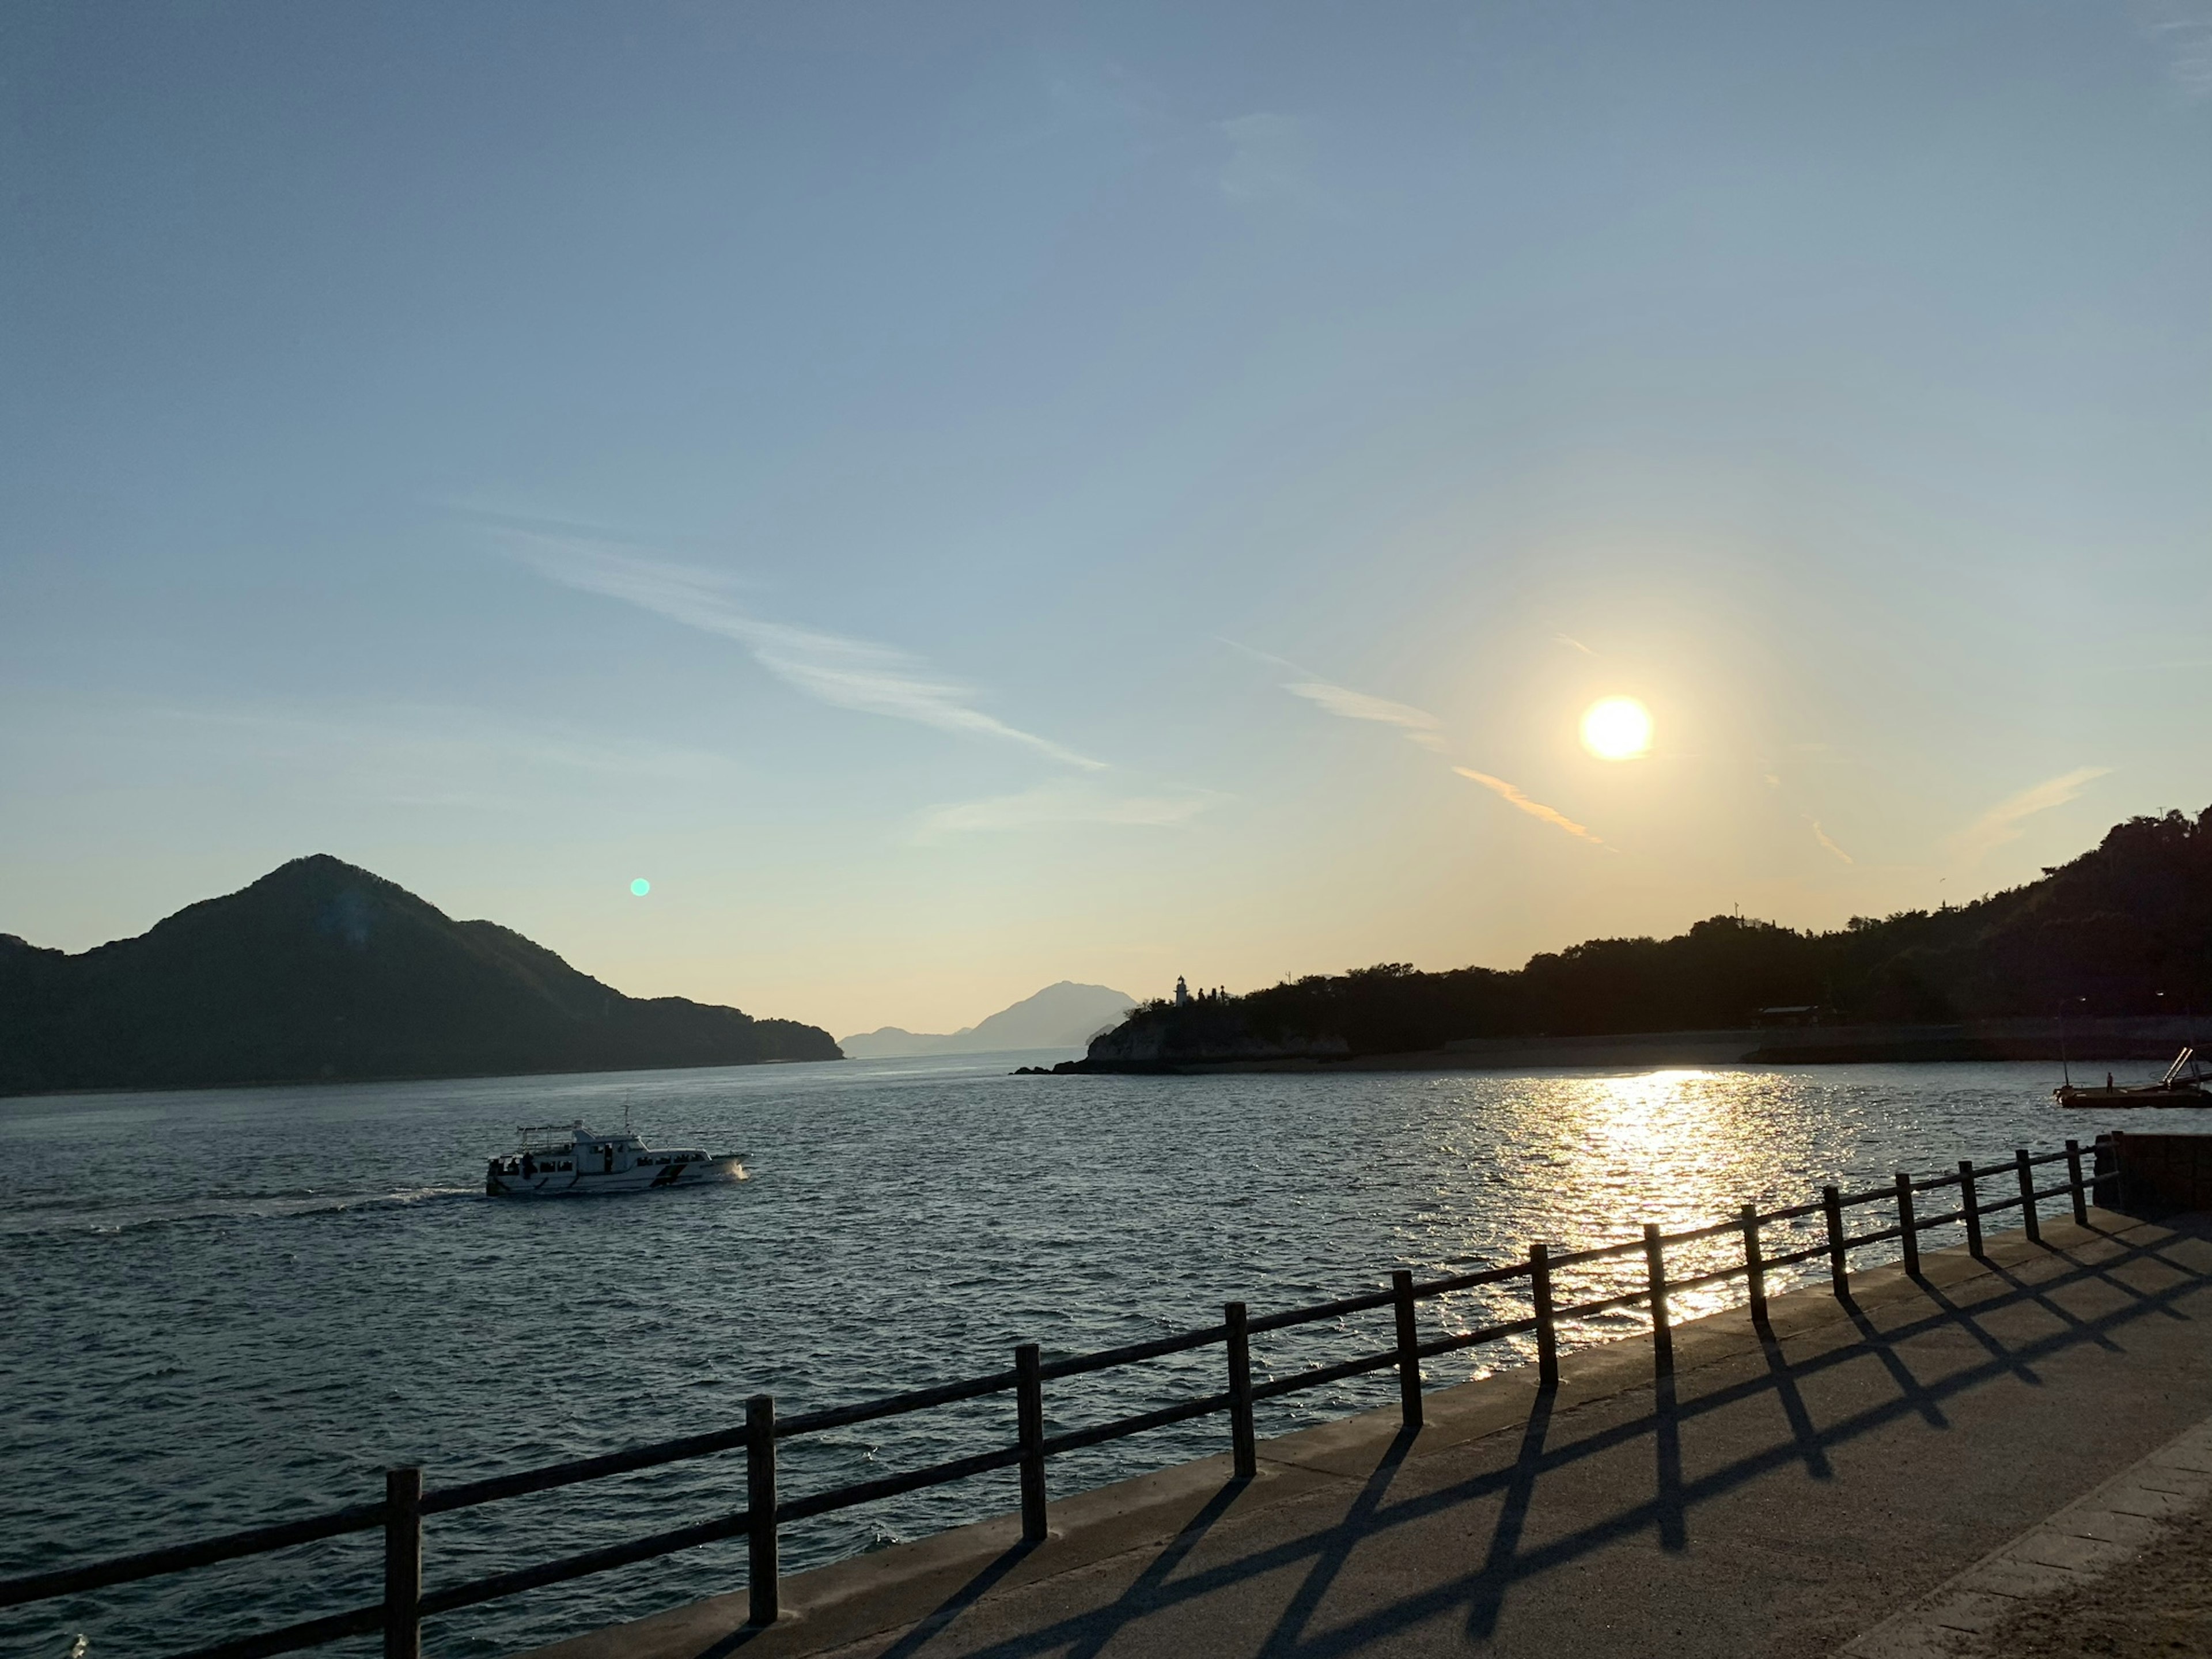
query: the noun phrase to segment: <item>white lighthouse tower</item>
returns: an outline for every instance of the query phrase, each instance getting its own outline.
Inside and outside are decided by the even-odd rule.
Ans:
[[[1192,999],[1185,978],[1179,975],[1175,989],[1175,1003],[1177,1007],[1187,1007],[1191,1004]]]

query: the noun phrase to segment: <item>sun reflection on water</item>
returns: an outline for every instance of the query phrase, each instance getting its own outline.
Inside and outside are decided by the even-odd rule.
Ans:
[[[1511,1200],[1507,1206],[1439,1205],[1433,1213],[1459,1219],[1509,1210],[1530,1231],[1519,1241],[1498,1237],[1487,1229],[1467,1231],[1437,1264],[1440,1272],[1524,1260],[1527,1243],[1542,1239],[1556,1255],[1634,1239],[1645,1222],[1672,1234],[1731,1218],[1747,1201],[1767,1206],[1802,1201],[1822,1127],[1798,1079],[1756,1072],[1672,1068],[1633,1073],[1547,1079],[1541,1091],[1502,1097],[1496,1090],[1468,1091],[1465,1115],[1439,1152],[1459,1146],[1474,1177]],[[1641,1252],[1565,1268],[1557,1276],[1556,1299],[1564,1306],[1644,1289],[1648,1270]],[[1527,1285],[1521,1282],[1456,1297],[1443,1312],[1446,1328],[1463,1331],[1526,1315]],[[1741,1261],[1741,1238],[1726,1234],[1666,1249],[1666,1271],[1670,1282]],[[1576,1346],[1649,1328],[1648,1312],[1632,1307],[1562,1322],[1562,1340]],[[1671,1317],[1688,1320],[1742,1301],[1741,1283],[1725,1282],[1670,1294]],[[1768,1254],[1779,1253],[1811,1237],[1803,1222],[1772,1224],[1765,1237]],[[1534,1342],[1522,1339],[1511,1355],[1471,1366],[1474,1375],[1528,1358]]]

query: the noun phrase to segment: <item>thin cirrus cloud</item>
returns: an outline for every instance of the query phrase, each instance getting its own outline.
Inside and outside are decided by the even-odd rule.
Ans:
[[[692,628],[733,640],[764,669],[800,692],[833,707],[903,720],[950,732],[988,738],[1022,746],[1060,763],[1091,772],[1106,765],[1042,736],[1021,729],[973,706],[974,690],[939,678],[909,653],[880,644],[758,617],[733,602],[734,580],[720,573],[640,555],[622,543],[573,534],[554,533],[507,524],[497,529],[513,555],[547,579],[566,586],[617,599]]]
[[[933,808],[922,814],[917,826],[917,838],[927,842],[978,832],[1014,831],[1046,826],[1085,823],[1159,828],[1178,828],[1221,798],[1210,792],[1131,796],[1114,793],[1079,781],[1054,781],[1018,793]]]
[[[1763,781],[1791,806],[1810,828],[1816,842],[1820,848],[1846,866],[1855,866],[1856,860],[1838,844],[1826,831],[1820,821],[1797,804],[1781,778],[1771,769],[1762,769]],[[1800,749],[1820,749],[1826,745],[1792,745]]]
[[[1300,678],[1283,684],[1283,689],[1341,718],[1398,727],[1408,740],[1440,755],[1449,753],[1437,717],[1421,708],[1350,689],[1320,678],[1293,662],[1224,638],[1220,641],[1247,655],[1299,675]],[[1558,810],[1534,800],[1509,781],[1456,764],[1453,770],[1493,790],[1518,809],[1592,845],[1606,846],[1601,837]]]
[[[2021,822],[2030,816],[2067,804],[2078,797],[2088,783],[2112,772],[2109,767],[2082,767],[2044,781],[2000,801],[1952,838],[1953,849],[1967,862],[1977,861],[1990,851],[2021,836]]]
[[[2189,94],[2200,98],[2212,96],[2212,0],[2148,0],[2141,9],[2142,27],[2151,40],[2166,53],[2172,76]]]
[[[1516,787],[1500,778],[1465,767],[1455,766],[1454,770],[1459,775],[1471,780],[1496,793],[1517,809],[1591,844],[1602,846],[1606,844],[1597,835],[1555,809],[1529,798]]]
[[[1285,684],[1283,689],[1341,718],[1388,725],[1401,728],[1408,741],[1441,753],[1444,749],[1438,718],[1421,709],[1315,678]]]

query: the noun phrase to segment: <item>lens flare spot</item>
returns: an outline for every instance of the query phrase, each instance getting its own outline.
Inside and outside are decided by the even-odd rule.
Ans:
[[[647,895],[651,890],[651,883],[647,879],[641,877],[633,880],[630,884],[630,891],[635,896],[642,897]]]
[[[1654,726],[1649,711],[1637,700],[1625,696],[1609,696],[1592,704],[1581,719],[1581,742],[1591,754],[1604,760],[1619,761],[1640,757],[1650,750]]]

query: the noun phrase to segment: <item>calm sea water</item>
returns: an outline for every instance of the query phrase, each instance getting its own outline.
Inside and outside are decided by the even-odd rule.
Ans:
[[[1212,1322],[1231,1297],[1264,1310],[1370,1289],[1400,1265],[1429,1273],[1518,1260],[1534,1238],[1565,1249],[1727,1216],[1742,1201],[1800,1202],[1826,1181],[1867,1186],[2112,1127],[2050,1104],[2047,1066],[2002,1065],[1174,1079],[1012,1078],[1015,1056],[561,1078],[0,1101],[0,1255],[9,1296],[0,1373],[0,1577],[378,1498],[386,1465],[416,1462],[435,1486],[732,1424],[757,1390],[788,1413],[1004,1367],[1016,1342],[1038,1340],[1050,1358]],[[0,1650],[61,1658],[82,1633],[92,1656],[167,1653],[377,1599],[381,1577],[374,1534],[0,1617]],[[432,1519],[425,1576],[433,1587],[741,1508],[741,1453]],[[626,1108],[650,1141],[746,1152],[750,1179],[722,1188],[533,1206],[482,1197],[482,1163],[525,1121],[620,1124]],[[427,1647],[441,1656],[506,1653],[742,1584],[741,1540],[434,1620]],[[1012,1438],[1012,1400],[1006,1396],[784,1445],[789,1496],[957,1455]],[[793,1528],[784,1558],[796,1570],[1013,1507],[1012,1471]],[[1218,1352],[1050,1386],[1049,1427],[1071,1427],[1219,1388]],[[1226,1424],[1212,1419],[1054,1461],[1050,1480],[1062,1492],[1224,1449]],[[1256,1341],[1263,1377],[1388,1346],[1387,1315]],[[1394,1398],[1387,1373],[1273,1407],[1263,1434]],[[1529,1358],[1499,1343],[1431,1365],[1434,1385]],[[1423,1317],[1463,1329],[1521,1311],[1474,1292]],[[1591,1322],[1573,1340],[1600,1341],[1639,1328],[1635,1314]],[[1684,1308],[1686,1316],[1741,1295],[1730,1286]]]

